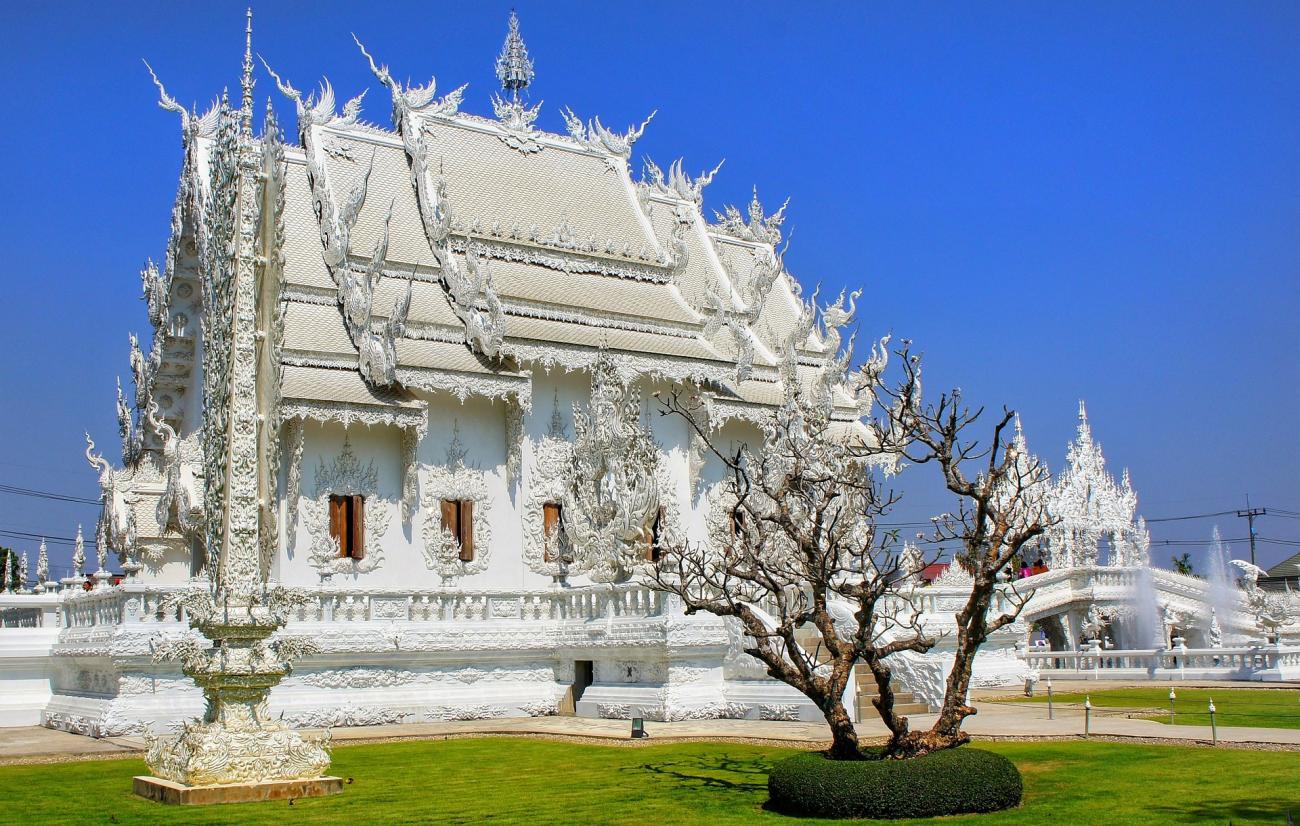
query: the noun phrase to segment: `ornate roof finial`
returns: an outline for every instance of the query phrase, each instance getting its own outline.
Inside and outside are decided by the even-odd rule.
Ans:
[[[241,111],[241,128],[244,134],[251,136],[252,132],[253,104],[254,106],[253,93],[254,82],[253,77],[253,61],[251,44],[252,28],[252,10],[249,6],[246,11],[246,40],[241,83],[242,94]]]
[[[520,91],[528,87],[535,75],[532,61],[520,34],[517,14],[513,9],[510,14],[508,34],[496,62],[496,73],[504,89],[512,94],[512,100],[517,101]]]
[[[1079,399],[1078,416],[1081,422],[1087,422],[1087,415],[1085,403],[1084,399]]]

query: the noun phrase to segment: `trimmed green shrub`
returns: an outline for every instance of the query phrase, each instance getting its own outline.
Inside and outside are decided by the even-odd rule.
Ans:
[[[879,752],[864,751],[866,761],[837,761],[826,758],[822,752],[806,752],[776,763],[769,774],[768,785],[771,808],[787,814],[835,818],[889,818],[922,817],[997,811],[1019,805],[1024,790],[1020,774],[1012,762],[1001,755],[966,746],[905,760],[881,760]]]

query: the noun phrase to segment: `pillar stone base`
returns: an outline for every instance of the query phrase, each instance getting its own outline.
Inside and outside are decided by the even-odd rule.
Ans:
[[[151,776],[134,776],[133,781],[133,790],[136,795],[165,804],[186,805],[203,805],[265,801],[325,796],[343,792],[343,781],[340,777],[328,776],[311,779],[283,780],[233,784],[190,786]]]

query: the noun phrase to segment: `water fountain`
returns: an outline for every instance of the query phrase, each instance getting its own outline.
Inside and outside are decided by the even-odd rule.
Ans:
[[[1212,540],[1206,551],[1206,568],[1209,587],[1207,596],[1215,619],[1220,623],[1226,622],[1236,609],[1239,601],[1239,591],[1231,567],[1231,551],[1222,541],[1220,532],[1217,526],[1213,529]]]
[[[1164,648],[1167,644],[1164,634],[1152,572],[1147,565],[1137,567],[1133,590],[1134,611],[1133,624],[1135,635],[1132,648]]]

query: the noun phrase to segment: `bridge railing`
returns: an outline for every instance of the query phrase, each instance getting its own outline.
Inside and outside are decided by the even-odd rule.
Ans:
[[[1043,675],[1062,678],[1097,679],[1148,677],[1155,679],[1198,679],[1275,680],[1300,678],[1300,646],[1260,645],[1202,649],[1179,647],[1164,649],[1106,649],[1098,647],[1076,650],[1051,650],[1041,647],[1029,648],[1020,655],[1028,665]]]

